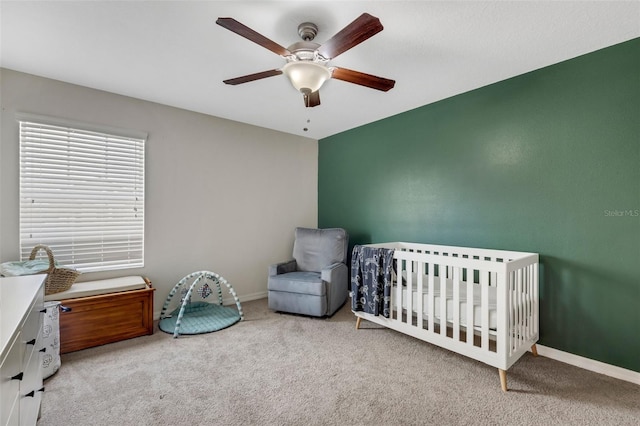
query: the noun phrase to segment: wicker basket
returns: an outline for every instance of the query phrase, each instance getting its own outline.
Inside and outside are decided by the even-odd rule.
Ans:
[[[49,269],[46,271],[48,275],[45,282],[45,294],[48,295],[68,290],[73,284],[80,273],[74,269],[57,267],[55,265],[53,253],[50,248],[45,245],[37,245],[32,249],[29,260],[34,260],[38,251],[42,249],[46,251],[49,262]]]

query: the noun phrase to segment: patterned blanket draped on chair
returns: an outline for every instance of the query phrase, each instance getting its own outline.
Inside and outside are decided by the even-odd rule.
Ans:
[[[390,249],[369,247],[357,245],[353,248],[351,264],[351,286],[352,308],[353,312],[364,312],[377,316],[381,314],[386,318],[390,318],[390,299],[391,293],[394,250]]]

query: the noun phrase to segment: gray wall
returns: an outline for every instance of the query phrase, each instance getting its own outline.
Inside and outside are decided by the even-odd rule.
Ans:
[[[317,226],[317,141],[118,95],[8,70],[3,68],[0,72],[2,113],[2,130],[0,144],[0,261],[17,260],[19,253],[18,226],[19,165],[18,124],[14,115],[19,112],[52,116],[89,123],[147,132],[146,161],[145,268],[84,274],[79,281],[130,275],[147,275],[156,287],[155,308],[157,313],[171,287],[183,276],[196,270],[211,270],[228,278],[243,301],[266,296],[267,267],[271,263],[291,258],[294,226]]]

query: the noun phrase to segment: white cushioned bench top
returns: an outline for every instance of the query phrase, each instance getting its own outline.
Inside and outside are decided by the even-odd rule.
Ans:
[[[142,276],[127,276],[118,278],[74,283],[67,291],[46,295],[44,301],[63,300],[111,293],[143,289],[146,287],[146,283]]]

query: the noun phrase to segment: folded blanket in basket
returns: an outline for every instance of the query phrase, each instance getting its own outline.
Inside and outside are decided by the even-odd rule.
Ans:
[[[32,274],[45,273],[49,268],[49,263],[48,259],[35,259],[35,260],[3,262],[0,266],[0,275],[7,277],[13,276],[32,275]],[[56,261],[54,265],[59,266]]]

